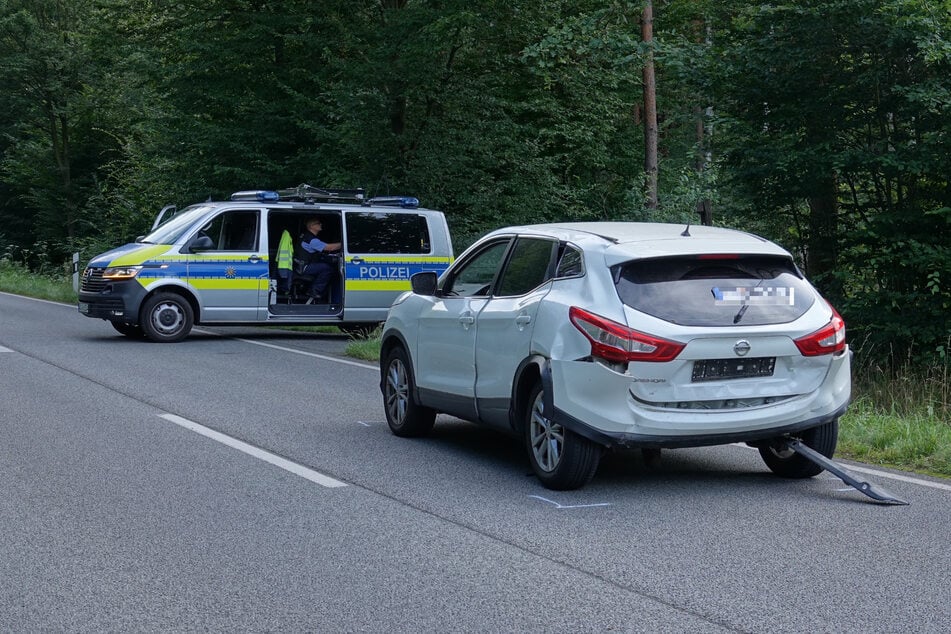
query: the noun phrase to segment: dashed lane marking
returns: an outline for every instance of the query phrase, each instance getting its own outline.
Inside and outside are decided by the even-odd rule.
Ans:
[[[194,432],[285,470],[324,487],[333,488],[346,486],[346,483],[342,482],[301,465],[251,445],[227,435],[173,414],[160,414],[161,418]]]

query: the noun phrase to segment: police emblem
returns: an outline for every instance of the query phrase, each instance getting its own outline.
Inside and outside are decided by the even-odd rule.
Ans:
[[[232,266],[230,266],[226,268],[225,275],[226,278],[232,279],[236,277],[236,269]]]

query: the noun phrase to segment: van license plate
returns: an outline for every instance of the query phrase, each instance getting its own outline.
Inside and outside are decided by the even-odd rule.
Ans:
[[[698,382],[727,379],[772,376],[775,368],[776,357],[766,357],[762,358],[736,359],[714,359],[695,361],[693,367],[691,382]]]

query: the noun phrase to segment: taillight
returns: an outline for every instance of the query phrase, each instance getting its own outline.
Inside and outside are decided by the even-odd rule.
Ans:
[[[633,330],[624,325],[576,307],[570,307],[569,318],[573,325],[580,330],[591,343],[591,356],[614,362],[643,361],[654,362],[665,362],[674,359],[686,345]]]
[[[833,315],[831,321],[824,327],[804,337],[795,340],[796,346],[804,356],[818,356],[842,351],[846,345],[846,332],[844,320],[833,307]]]

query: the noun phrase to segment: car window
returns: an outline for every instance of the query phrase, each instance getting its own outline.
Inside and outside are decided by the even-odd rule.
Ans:
[[[225,251],[257,251],[259,211],[236,210],[226,212],[218,215],[202,228],[201,232],[212,239],[214,246],[212,250]]]
[[[489,245],[466,261],[452,274],[444,291],[445,295],[468,296],[483,296],[488,295],[497,272],[510,243],[509,239]]]
[[[498,290],[495,294],[501,296],[516,296],[525,294],[537,287],[550,278],[554,248],[558,245],[554,240],[520,237],[516,242],[501,277]]]
[[[616,287],[620,298],[628,306],[672,323],[693,326],[743,326],[788,323],[803,315],[815,301],[816,296],[810,285],[803,279],[789,258],[771,256],[753,255],[749,256],[693,256],[642,259],[624,264],[615,273]]]
[[[431,243],[428,225],[425,217],[416,213],[382,212],[346,213],[347,233],[347,249],[349,253],[388,254],[427,254],[431,252]]]
[[[578,277],[584,275],[585,270],[583,256],[581,250],[571,245],[563,245],[555,276],[559,278]]]

